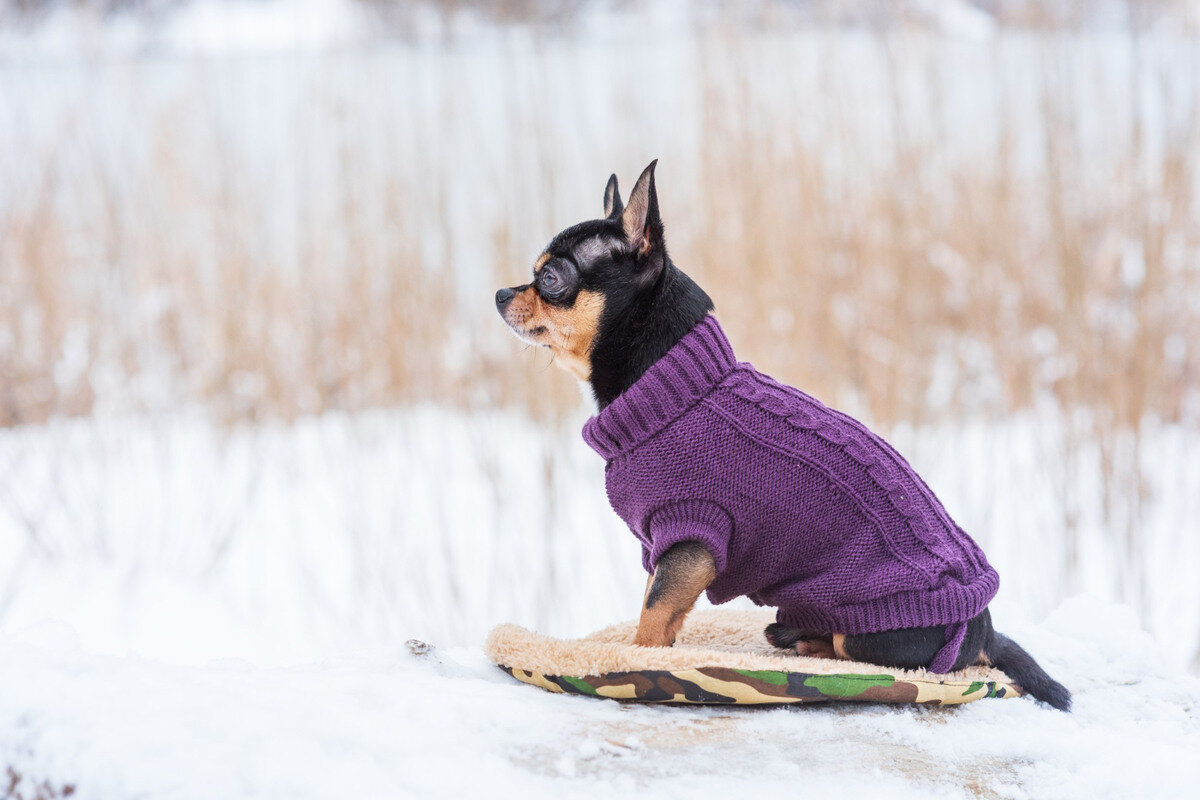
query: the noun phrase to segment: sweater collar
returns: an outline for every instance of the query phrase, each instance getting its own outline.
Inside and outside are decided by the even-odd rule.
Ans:
[[[587,421],[582,434],[589,445],[607,460],[633,449],[677,419],[723,380],[737,364],[730,344],[716,318],[709,314],[608,406]]]

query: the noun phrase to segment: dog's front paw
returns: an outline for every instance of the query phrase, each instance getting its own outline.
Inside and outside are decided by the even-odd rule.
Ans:
[[[665,631],[650,633],[639,630],[635,636],[634,641],[634,645],[648,647],[668,647],[673,646],[676,637]]]

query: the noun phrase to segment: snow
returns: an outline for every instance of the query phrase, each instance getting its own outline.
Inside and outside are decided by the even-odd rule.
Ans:
[[[1070,583],[1062,578],[1060,491],[1068,475],[1080,509],[1094,512],[1104,479],[1094,453],[1067,467],[1048,456],[1068,426],[1045,419],[898,429],[887,432],[982,543],[1003,579],[993,610],[999,624],[1077,694],[1075,714],[1058,714],[1027,700],[981,702],[956,710],[851,706],[773,710],[639,708],[543,693],[513,681],[483,659],[479,645],[491,625],[510,620],[558,635],[578,635],[634,614],[644,586],[634,540],[606,506],[599,461],[579,439],[576,419],[560,428],[509,414],[467,414],[427,408],[221,429],[199,416],[67,421],[0,431],[0,571],[5,589],[0,636],[0,764],[11,764],[27,780],[75,784],[79,797],[446,797],[485,791],[494,796],[723,796],[741,789],[837,791],[841,797],[1066,797],[1183,796],[1197,779],[1200,681],[1185,672],[1195,625],[1196,542],[1173,523],[1195,513],[1195,434],[1169,427],[1143,432],[1145,448],[1161,460],[1147,475],[1150,498],[1144,545],[1151,575],[1149,614],[1118,604],[1107,529],[1087,513],[1077,522],[1084,562]],[[403,644],[412,637],[432,643],[433,653],[417,657]]]
[[[444,646],[478,644],[496,621],[513,621],[554,635],[584,632],[635,614],[645,585],[635,540],[607,505],[601,461],[579,437],[585,410],[559,425],[512,413],[468,413],[428,407],[223,428],[201,416],[103,417],[0,430],[0,626],[8,629],[59,621],[74,627],[85,650],[125,656],[129,652],[183,664],[236,656],[267,667],[317,660],[374,640],[425,638]],[[1048,411],[1007,420],[896,427],[882,432],[913,464],[1000,571],[1002,586],[994,605],[998,623],[1040,621],[1069,596],[1087,593],[1108,601],[1130,602],[1173,666],[1186,668],[1200,645],[1200,600],[1194,584],[1200,569],[1200,544],[1189,521],[1200,517],[1200,436],[1190,428],[1146,425],[1139,434],[1141,461],[1136,478],[1145,495],[1111,492],[1100,444],[1078,438],[1071,421]],[[1136,561],[1130,561],[1128,536],[1136,534]]]
[[[1021,798],[1186,797],[1200,781],[1200,681],[1164,666],[1161,653],[1123,608],[1080,597],[1061,605],[1045,623],[1011,631],[1076,693],[1075,713],[1057,713],[1027,699],[979,702],[955,709],[837,705],[775,709],[636,707],[610,701],[550,694],[516,682],[485,661],[478,648],[452,648],[416,655],[396,640],[369,651],[292,667],[262,669],[229,659],[191,668],[148,659],[87,653],[59,633],[34,629],[0,641],[0,754],[31,780],[46,777],[75,785],[80,798],[346,797],[610,797],[635,792],[640,797],[730,797],[749,791],[835,793],[840,797],[996,797]]]
[[[160,9],[137,8],[107,14],[86,4],[59,5],[36,24],[0,26],[0,51],[73,59],[83,54],[108,53],[171,52],[196,55],[231,55],[323,50],[362,44],[368,37],[368,22],[359,5],[348,0],[212,0],[192,1]]]
[[[493,624],[507,620],[556,635],[577,634],[635,614],[644,588],[637,543],[607,505],[601,462],[578,435],[586,412],[557,426],[509,412],[469,413],[426,407],[403,411],[310,417],[293,424],[265,423],[223,428],[199,415],[74,420],[0,431],[0,630],[66,622],[88,652],[144,656],[192,666],[216,658],[243,658],[261,666],[281,666],[330,657],[368,642],[424,638],[442,646],[476,646]],[[993,605],[999,626],[1040,621],[1067,598],[1085,592],[1108,601],[1136,602],[1137,619],[1157,638],[1170,665],[1186,668],[1200,645],[1200,604],[1194,576],[1200,572],[1200,544],[1189,521],[1200,518],[1200,435],[1181,426],[1147,426],[1140,432],[1142,499],[1107,490],[1108,475],[1098,442],[1072,443],[1072,423],[1048,411],[1002,421],[896,427],[882,432],[929,482],[955,518],[979,541],[1002,577],[1001,591]],[[1137,526],[1137,561],[1130,562],[1122,522]]]

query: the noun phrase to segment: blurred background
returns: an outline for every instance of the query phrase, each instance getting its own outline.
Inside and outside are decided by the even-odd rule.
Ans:
[[[0,629],[75,640],[88,649],[195,663],[228,657],[283,664],[420,637],[441,645],[478,645],[491,625],[507,620],[572,635],[636,614],[644,585],[636,542],[606,505],[602,463],[578,435],[591,407],[571,377],[509,335],[492,307],[494,289],[524,281],[538,252],[559,228],[600,215],[604,181],[615,170],[625,187],[657,156],[660,201],[675,262],[710,292],[741,359],[861,418],[904,452],[1002,574],[996,623],[1043,620],[1066,598],[1083,595],[1126,603],[1176,663],[1200,670],[1200,8],[1183,0],[973,0],[685,2],[282,0],[0,0]]]

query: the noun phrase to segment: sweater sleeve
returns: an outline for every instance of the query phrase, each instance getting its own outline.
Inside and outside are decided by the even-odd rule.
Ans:
[[[653,572],[661,556],[675,544],[685,541],[695,541],[703,545],[713,556],[717,573],[721,573],[726,567],[729,542],[733,532],[732,522],[728,513],[720,506],[712,502],[699,500],[683,500],[659,507],[650,515],[647,525],[650,545],[643,550],[643,563],[648,572]]]

